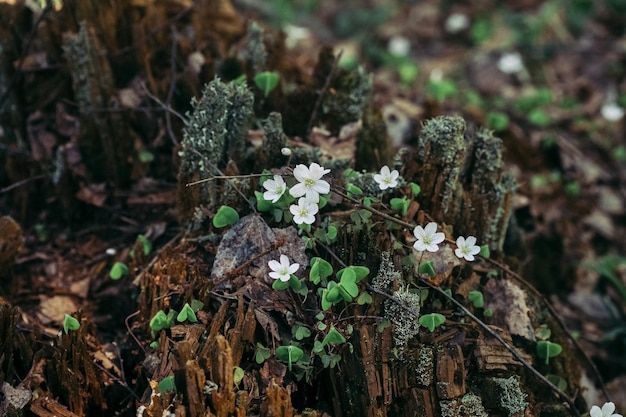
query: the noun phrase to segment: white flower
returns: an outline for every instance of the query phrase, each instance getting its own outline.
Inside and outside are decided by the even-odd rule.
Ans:
[[[617,121],[624,117],[625,111],[622,107],[615,103],[608,103],[603,105],[601,109],[601,113],[603,118],[609,121]]]
[[[293,219],[296,224],[312,224],[315,220],[315,215],[319,209],[317,204],[309,200],[305,197],[301,197],[298,202],[298,205],[290,205],[290,212],[294,215]]]
[[[615,410],[615,404],[612,402],[606,402],[602,407],[602,409],[595,405],[591,408],[590,413],[590,417],[623,417],[619,414],[612,414]]]
[[[374,174],[374,180],[378,183],[381,190],[384,190],[388,188],[393,188],[398,185],[397,178],[400,176],[397,170],[390,171],[389,167],[386,165],[381,168],[381,169],[379,174]]]
[[[281,154],[284,156],[290,156],[292,155],[292,151],[291,149],[287,147],[283,147],[282,149],[281,147]]]
[[[264,192],[263,197],[264,199],[275,203],[279,200],[286,190],[287,186],[283,178],[279,175],[274,175],[273,179],[266,180],[263,184],[263,186],[267,191]]]
[[[392,55],[399,57],[403,57],[408,55],[410,51],[411,47],[410,40],[403,36],[393,36],[389,41],[387,46],[388,52]]]
[[[314,203],[319,203],[319,194],[326,194],[330,192],[330,184],[322,179],[321,181],[322,176],[330,172],[330,169],[325,169],[316,163],[312,163],[308,169],[303,163],[296,166],[293,171],[294,177],[300,182],[292,187],[289,192],[294,198],[305,196],[310,201]]]
[[[444,241],[445,237],[444,233],[440,232],[437,232],[437,224],[434,222],[429,222],[424,229],[422,226],[416,226],[413,232],[417,239],[413,246],[417,251],[422,251],[426,250],[430,252],[434,252],[438,251],[438,244]]]
[[[480,247],[476,245],[476,237],[472,236],[469,236],[466,238],[459,236],[456,241],[457,249],[455,249],[455,255],[460,258],[463,258],[468,261],[472,261],[476,258],[473,256],[480,252]]]
[[[295,273],[299,269],[300,265],[297,263],[291,264],[288,257],[285,255],[280,255],[280,262],[271,259],[268,263],[269,268],[273,271],[269,273],[270,277],[274,279],[279,279],[284,282],[289,281],[290,275]]]
[[[507,53],[501,56],[497,64],[498,69],[503,73],[508,74],[513,74],[521,72],[525,69],[523,61],[521,55],[516,52],[511,53]]]
[[[444,27],[447,32],[452,34],[457,33],[464,30],[469,27],[470,21],[466,14],[459,13],[453,13],[446,19]]]

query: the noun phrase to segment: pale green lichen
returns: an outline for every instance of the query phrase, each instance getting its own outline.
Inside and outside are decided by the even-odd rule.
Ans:
[[[253,74],[258,74],[266,70],[267,62],[267,53],[264,41],[264,30],[257,22],[252,21],[248,24],[247,31],[247,42],[245,48],[245,56],[252,68]]]
[[[507,413],[509,417],[521,415],[528,405],[528,402],[525,401],[527,394],[522,391],[519,382],[519,378],[515,376],[507,378],[490,378],[487,382],[487,391],[485,398],[490,399],[492,406],[501,410]]]
[[[377,274],[372,280],[372,287],[376,289],[381,291],[386,290],[391,287],[391,284],[395,281],[399,282],[402,278],[402,274],[396,270],[395,266],[391,258],[391,254],[387,251],[383,251],[381,254],[381,260],[379,269]]]
[[[192,99],[193,112],[189,113],[183,136],[179,180],[179,208],[182,223],[186,223],[198,206],[206,207],[210,211],[215,210],[217,206],[223,204],[226,193],[231,197],[234,191],[226,189],[232,185],[225,185],[217,181],[207,181],[193,186],[193,191],[185,187],[186,183],[219,175],[221,170],[228,166],[231,173],[236,173],[239,166],[243,166],[245,161],[245,150],[248,131],[253,114],[253,95],[244,84],[224,83],[216,78],[206,86],[199,100]]]
[[[326,94],[322,102],[321,110],[323,115],[332,115],[334,123],[342,126],[348,123],[356,121],[362,118],[365,110],[369,102],[372,89],[373,79],[372,75],[365,72],[361,66],[356,69],[339,77],[337,84],[334,88],[336,92],[335,94]]]
[[[472,393],[466,393],[461,399],[443,400],[439,402],[442,417],[488,417],[488,415],[479,396]]]
[[[266,120],[262,121],[263,131],[264,129],[262,144],[258,151],[257,164],[257,170],[268,169],[274,167],[279,167],[283,165],[287,158],[281,154],[281,149],[287,146],[287,142],[286,137],[283,131],[282,118],[281,114],[277,112],[271,112],[268,116]]]
[[[402,286],[392,294],[394,299],[385,301],[385,310],[384,317],[394,325],[393,331],[393,335],[396,346],[400,352],[405,348],[408,341],[419,333],[419,325],[420,299],[419,294],[411,291],[406,287]]]
[[[442,116],[429,120],[419,134],[417,149],[418,161],[422,163],[421,177],[419,181],[422,188],[424,207],[430,211],[433,217],[449,222],[454,223],[459,207],[462,191],[459,181],[465,155],[465,145],[464,134],[466,126],[464,121],[461,117]]]
[[[416,370],[416,384],[425,387],[431,386],[434,376],[434,349],[427,346],[420,348]]]

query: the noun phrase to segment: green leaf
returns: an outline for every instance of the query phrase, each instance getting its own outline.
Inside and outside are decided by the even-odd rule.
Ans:
[[[289,288],[290,281],[282,281],[279,279],[277,279],[273,282],[272,287],[275,290],[284,290],[288,288]]]
[[[356,282],[356,274],[353,270],[349,268],[345,268],[343,273],[341,275],[339,286],[345,290],[351,297],[356,297],[359,291]]]
[[[141,235],[137,235],[136,242],[140,242],[142,246],[144,255],[149,255],[152,250],[152,244],[149,239],[148,239],[143,235],[139,234]],[[130,253],[131,258],[135,257],[134,256],[134,248]]]
[[[238,385],[244,377],[245,373],[243,369],[237,366],[234,369],[233,381],[235,385],[239,386]]]
[[[314,343],[314,345],[312,351],[314,354],[318,354],[324,351],[324,345],[318,340],[317,339]]]
[[[432,313],[423,315],[419,319],[419,324],[427,328],[433,333],[434,329],[445,322],[445,318],[442,314],[436,313]]]
[[[327,325],[325,323],[321,322],[320,322],[316,324],[318,325],[317,326],[318,330],[323,331],[327,328]]]
[[[262,91],[266,98],[272,90],[277,86],[279,79],[278,73],[274,72],[265,71],[255,75],[254,80],[255,85]]]
[[[159,310],[150,320],[149,325],[152,331],[157,332],[163,329],[170,327],[170,323],[167,316],[163,310]]]
[[[355,282],[359,282],[369,274],[369,268],[362,266],[356,266],[352,265],[342,269],[337,272],[337,278],[341,280],[343,275],[345,271],[350,271],[350,273],[354,273],[354,274],[356,278]]]
[[[434,277],[436,274],[433,266],[433,262],[432,261],[428,261],[419,264],[418,271],[421,274],[426,274],[431,277]]]
[[[265,347],[262,344],[258,343],[256,345],[257,347],[255,355],[255,360],[257,364],[261,364],[266,360],[270,358],[271,354],[270,349]]]
[[[537,353],[539,357],[544,359],[547,366],[549,363],[549,359],[553,357],[558,356],[562,351],[562,345],[548,341],[538,341],[536,349],[537,349]]]
[[[331,325],[331,327],[328,333],[325,337],[322,342],[322,345],[325,346],[328,344],[335,345],[345,343],[346,341],[345,337],[335,329],[335,327]]]
[[[174,375],[163,378],[158,384],[159,392],[163,394],[167,392],[177,392],[175,384]]]
[[[291,372],[292,364],[298,361],[304,354],[303,350],[296,346],[289,345],[287,346],[281,346],[276,349],[276,357],[280,360],[288,363],[289,369]]]
[[[487,113],[486,118],[486,125],[491,129],[497,132],[505,130],[509,127],[510,120],[507,114],[505,113],[495,111]]]
[[[488,245],[482,245],[480,248],[479,256],[480,255],[483,257],[488,259],[490,256],[490,249]]]
[[[546,379],[547,379],[559,389],[562,391],[566,390],[568,385],[566,380],[559,376],[554,374],[546,374]]]
[[[130,272],[127,266],[122,262],[117,261],[119,262],[115,262],[111,269],[109,273],[110,278],[114,280],[117,280],[126,275]]]
[[[154,161],[154,154],[151,152],[147,150],[140,150],[138,154],[139,161],[143,163],[149,163],[153,161]]]
[[[363,190],[355,185],[350,183],[346,184],[346,190],[349,197],[355,197],[359,196],[363,194]]]
[[[382,333],[387,327],[391,326],[391,322],[385,318],[377,323],[377,327],[376,330],[378,333]]]
[[[483,315],[486,317],[492,317],[493,315],[493,311],[490,309],[486,309],[483,311]]]
[[[313,257],[311,261],[311,269],[309,275],[309,280],[315,284],[319,284],[321,280],[326,278],[331,275],[333,271],[332,266],[328,262],[321,258],[317,257]]]
[[[213,225],[217,228],[221,228],[230,225],[234,225],[239,220],[239,216],[237,212],[232,208],[223,204],[218,210],[213,219]]]
[[[192,309],[194,312],[198,312],[200,310],[204,307],[204,303],[196,299],[192,299],[191,304],[190,304]]]
[[[551,330],[547,327],[548,326],[544,324],[540,326],[539,327],[539,328],[535,330],[535,336],[540,340],[548,340],[551,336]]]
[[[72,330],[74,331],[79,329],[80,328],[80,324],[77,319],[68,314],[64,314],[64,316],[63,325],[65,334],[68,334],[69,331]]]
[[[333,226],[334,225],[329,225],[328,228],[328,230],[326,234],[326,238],[328,239],[328,243],[331,243],[336,239],[338,231],[337,227]]]
[[[189,303],[185,303],[185,304],[180,312],[177,316],[177,321],[179,322],[183,322],[187,320],[191,322],[196,322],[198,321],[195,313],[191,306],[190,307]]]
[[[257,210],[260,212],[264,212],[264,213],[272,211],[274,209],[274,205],[269,201],[264,199],[263,197],[263,193],[259,192],[260,191],[255,191],[254,193],[256,198],[257,206]]]
[[[417,184],[413,182],[410,182],[409,185],[411,189],[412,196],[415,197],[419,195],[421,191],[421,187]]]
[[[310,329],[305,326],[299,325],[295,325],[292,329],[292,334],[295,338],[295,339],[299,341],[307,337],[311,336],[311,332]]]
[[[359,295],[359,296],[357,300],[357,304],[361,305],[366,304],[371,304],[373,301],[372,297],[368,292],[364,291]]]
[[[482,292],[474,290],[475,291],[470,291],[468,295],[468,300],[472,303],[475,308],[482,308],[484,305],[484,300]]]
[[[153,349],[157,349],[159,347],[159,343],[158,341],[154,341],[150,343],[149,347]]]
[[[341,297],[338,286],[336,284],[333,286],[329,286],[328,291],[326,295],[326,299],[332,303],[333,303],[337,302],[340,298]]]
[[[406,215],[411,201],[404,197],[401,198],[392,198],[390,201],[390,205],[392,209],[398,212],[403,216],[405,216]]]

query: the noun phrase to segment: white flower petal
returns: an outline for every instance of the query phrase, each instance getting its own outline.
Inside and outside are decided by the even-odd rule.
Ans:
[[[445,234],[441,232],[436,232],[438,233],[434,233],[431,238],[431,242],[434,244],[438,244],[443,242],[445,239]]]
[[[290,195],[294,197],[295,198],[301,197],[301,196],[305,195],[307,190],[303,183],[299,183],[295,185],[289,190]],[[295,169],[294,172],[295,174]]]
[[[466,245],[469,247],[473,246],[475,245],[477,240],[476,237],[469,235],[465,240]]]
[[[413,232],[416,238],[418,239],[422,239],[426,234],[426,233],[423,227],[421,226],[416,226]]]
[[[602,407],[602,415],[605,416],[609,417],[613,415],[613,413],[615,410],[615,404],[612,402],[606,402]]]
[[[309,170],[305,165],[301,164],[299,164],[294,168],[293,173],[294,177],[300,182],[302,182],[306,180],[309,176]]]
[[[437,229],[437,224],[434,222],[429,222],[424,229],[426,235],[431,236],[432,236],[436,233]]]

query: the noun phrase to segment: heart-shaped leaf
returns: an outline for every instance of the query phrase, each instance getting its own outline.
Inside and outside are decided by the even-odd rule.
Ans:
[[[419,264],[418,271],[421,274],[426,274],[430,277],[434,277],[436,274],[433,266],[433,262],[432,261],[428,261]]]
[[[484,305],[484,300],[482,292],[474,290],[475,291],[470,291],[468,295],[468,300],[472,303],[475,308],[482,308]]]
[[[163,310],[159,310],[151,319],[149,325],[152,331],[157,332],[161,330],[169,327],[169,321],[167,316]]]
[[[183,322],[187,320],[191,322],[196,322],[198,321],[195,313],[189,303],[186,303],[183,307],[179,314],[177,316],[177,321],[179,322]]]
[[[429,313],[431,314],[426,314],[420,317],[419,320],[419,324],[427,328],[432,332],[433,332],[435,328],[445,322],[445,318],[442,314],[436,313]]]
[[[270,358],[271,354],[270,349],[265,347],[259,343],[257,343],[257,349],[255,355],[255,360],[257,364],[261,364],[266,360]]]
[[[366,304],[371,304],[373,300],[371,295],[368,293],[364,291],[359,296],[357,300],[357,304],[361,305]]]
[[[350,268],[345,268],[342,273],[340,279],[340,286],[352,297],[356,297],[358,294],[358,287],[356,284],[356,274],[354,270]]]
[[[279,79],[278,73],[266,71],[258,74],[254,77],[254,82],[257,87],[262,91],[266,98],[272,90],[277,86]]]
[[[80,329],[80,324],[77,319],[68,314],[64,314],[64,318],[63,323],[64,331],[67,335],[70,330],[74,331]]]
[[[122,262],[115,262],[111,269],[109,273],[110,278],[114,280],[118,280],[119,279],[123,276],[128,275],[129,271],[128,267]]]
[[[562,345],[548,341],[543,340],[537,342],[537,353],[540,358],[544,358],[546,365],[549,364],[549,359],[558,355],[562,352]]]
[[[323,347],[324,346],[328,344],[335,345],[345,343],[346,341],[345,337],[340,333],[336,330],[334,326],[331,326],[331,327],[328,333],[325,337],[322,342]]]
[[[333,271],[332,266],[328,262],[321,258],[317,257],[313,257],[311,260],[311,270],[309,274],[309,278],[314,284],[318,284],[321,280],[326,278],[331,275]]]
[[[217,228],[221,228],[230,225],[234,225],[239,220],[239,216],[236,210],[228,206],[222,205],[218,210],[213,219],[213,225]]]

